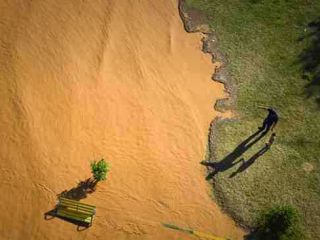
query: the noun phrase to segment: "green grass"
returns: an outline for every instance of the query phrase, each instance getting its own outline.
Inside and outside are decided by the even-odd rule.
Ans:
[[[202,10],[208,15],[211,27],[217,35],[220,48],[229,60],[228,70],[237,89],[237,98],[236,109],[240,120],[221,123],[217,125],[217,145],[215,152],[218,161],[234,150],[236,146],[253,133],[261,123],[266,114],[263,110],[258,110],[257,105],[274,106],[279,112],[281,118],[276,130],[277,136],[275,143],[269,151],[255,161],[249,168],[232,178],[228,177],[237,170],[241,163],[215,176],[215,195],[225,209],[241,222],[253,226],[257,215],[260,211],[276,204],[290,204],[296,207],[301,214],[303,226],[307,239],[319,239],[320,230],[320,109],[315,96],[307,97],[306,88],[308,81],[302,78],[303,73],[299,61],[300,54],[306,49],[312,45],[312,39],[297,41],[302,37],[307,35],[310,31],[307,24],[320,17],[320,1],[314,0],[273,0],[268,1],[256,0],[186,0],[188,7],[195,8]],[[268,135],[244,153],[242,157],[247,160],[262,148]],[[306,163],[311,164],[315,169],[308,173],[302,166]]]

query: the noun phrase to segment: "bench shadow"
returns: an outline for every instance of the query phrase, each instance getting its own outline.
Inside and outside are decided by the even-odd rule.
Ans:
[[[93,193],[96,189],[97,181],[93,180],[90,178],[86,179],[86,180],[79,182],[77,186],[69,190],[65,190],[58,194],[57,195],[58,199],[60,197],[64,197],[70,199],[79,201],[80,200],[87,197],[87,195]],[[73,224],[77,226],[77,231],[83,231],[90,227],[90,225],[86,223],[59,216],[56,215],[56,211],[57,207],[56,205],[55,208],[45,213],[44,214],[44,219],[46,220],[50,220],[54,218],[58,218],[62,220]]]
[[[266,131],[262,132],[262,130],[258,130],[242,142],[230,153],[226,156],[220,161],[218,162],[206,161],[202,161],[201,164],[207,166],[210,171],[211,171],[207,177],[206,176],[206,181],[212,179],[217,173],[225,171],[229,169],[240,162],[241,160],[236,161],[238,158],[250,148],[262,138],[266,135]]]
[[[77,226],[77,231],[83,231],[89,228],[91,224],[85,223],[78,221],[63,217],[56,215],[56,206],[55,208],[45,213],[44,214],[44,219],[46,220],[50,220],[56,218],[60,219],[66,222],[73,224]]]
[[[78,200],[78,201],[87,197],[87,195],[93,193],[96,189],[97,181],[93,180],[90,178],[86,179],[86,180],[79,182],[77,186],[69,190],[65,190],[58,194],[57,197],[63,197],[68,198],[74,200]]]

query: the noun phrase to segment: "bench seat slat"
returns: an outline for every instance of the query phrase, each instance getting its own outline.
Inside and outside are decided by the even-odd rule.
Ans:
[[[64,203],[60,203],[59,205],[58,203],[58,206],[65,207],[71,207],[79,209],[82,209],[84,211],[95,212],[95,208],[87,208],[80,205],[72,205]]]
[[[81,203],[78,201],[73,200],[65,198],[60,197],[59,200],[60,202],[64,202],[66,203],[79,205],[90,208],[94,208],[95,209],[96,207],[92,205]]]
[[[95,209],[87,208],[83,207],[80,205],[71,205],[63,203],[61,203],[57,206],[60,207],[73,208],[83,211],[88,212],[93,214],[95,213]]]
[[[96,207],[95,206],[81,203],[78,201],[73,200],[61,197],[60,196],[59,201],[57,206],[57,210],[56,212],[58,216],[64,217],[83,222],[91,224],[94,216]]]
[[[61,206],[59,207],[58,208],[58,209],[62,209],[66,211],[70,211],[79,212],[80,214],[84,214],[92,216],[93,214],[94,216],[94,212],[90,211],[82,210],[83,209],[78,209],[74,207],[71,207]]]
[[[72,216],[78,216],[80,218],[85,218],[90,217],[90,219],[92,215],[88,214],[75,211],[74,211],[67,209],[58,209],[57,213],[63,212],[64,213],[68,214]]]
[[[71,218],[71,219],[83,222],[90,223],[91,223],[92,217],[93,216],[88,215],[84,215],[78,214],[74,212],[69,211],[65,211],[61,209],[57,211],[57,215],[63,217]]]

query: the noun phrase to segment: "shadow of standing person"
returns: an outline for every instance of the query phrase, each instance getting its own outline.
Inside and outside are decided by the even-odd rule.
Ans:
[[[236,159],[238,158],[252,146],[260,140],[266,133],[266,132],[261,133],[263,129],[259,129],[259,130],[250,136],[236,147],[234,150],[220,161],[219,162],[203,161],[202,160],[201,164],[214,169],[213,170],[206,178],[206,181],[214,177],[218,172],[222,172],[230,168],[238,163],[239,163],[239,161],[235,162]]]
[[[242,158],[240,161],[242,161],[242,165],[234,172],[229,176],[229,178],[233,178],[234,177],[239,173],[243,172],[244,171],[252,165],[255,161],[269,150],[275,139],[276,134],[274,132],[270,137],[268,141],[262,149],[261,149],[251,157],[251,158],[246,161]]]
[[[267,152],[269,148],[265,146],[261,149],[249,159],[246,162],[242,157],[241,162],[242,160],[242,165],[234,172],[228,177],[232,178],[234,177],[239,173],[240,173],[244,171],[248,168],[260,157],[265,153]]]

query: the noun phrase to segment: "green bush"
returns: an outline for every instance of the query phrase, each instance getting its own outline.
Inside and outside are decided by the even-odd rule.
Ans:
[[[298,215],[296,211],[293,207],[289,206],[275,206],[261,216],[259,220],[257,232],[259,237],[258,239],[267,240],[289,240],[302,239],[302,236],[299,225],[299,220]]]
[[[91,163],[91,171],[95,180],[95,181],[99,181],[106,180],[106,178],[107,174],[110,169],[110,167],[108,163],[103,159],[102,158],[99,162],[95,161]]]

